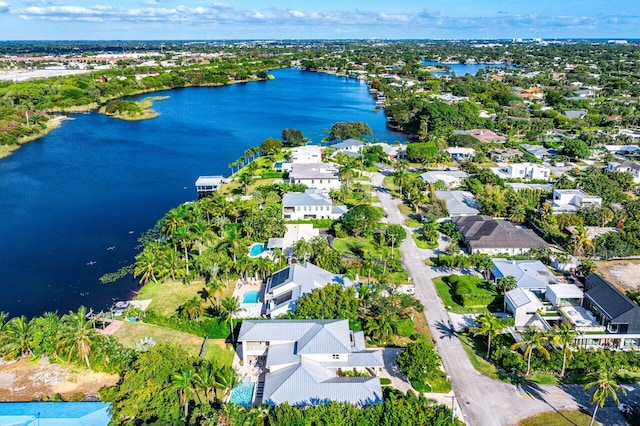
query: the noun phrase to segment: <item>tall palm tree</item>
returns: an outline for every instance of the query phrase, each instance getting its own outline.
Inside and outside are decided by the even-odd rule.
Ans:
[[[176,230],[172,237],[176,239],[180,246],[184,250],[184,254],[186,274],[187,278],[189,275],[189,257],[188,250],[191,245],[191,235],[188,228],[185,226],[179,226]]]
[[[608,398],[611,398],[617,407],[619,403],[618,391],[621,391],[626,396],[626,391],[616,383],[614,375],[611,371],[603,366],[602,366],[596,371],[592,371],[585,376],[585,383],[583,387],[585,391],[595,387],[595,390],[590,398],[590,403],[594,404],[594,410],[590,424],[590,426],[594,424],[598,408],[602,408]]]
[[[584,255],[587,248],[592,250],[595,246],[593,242],[589,238],[586,229],[582,226],[577,226],[574,231],[574,236],[573,234],[574,242],[574,255]]]
[[[222,313],[225,320],[229,324],[230,328],[231,341],[235,346],[234,326],[233,321],[234,315],[242,310],[240,304],[239,299],[233,296],[229,295],[221,299],[219,308]]]
[[[218,384],[216,380],[216,376],[218,367],[213,362],[202,362],[197,368],[194,378],[194,382],[198,390],[203,392],[206,400],[209,402],[213,402],[216,396],[216,388]]]
[[[195,374],[194,369],[190,367],[182,370],[172,376],[172,389],[177,391],[179,393],[180,403],[184,408],[184,418],[187,419],[188,415],[189,403],[195,393]]]
[[[512,351],[524,347],[524,354],[527,358],[527,370],[525,374],[526,376],[530,376],[531,362],[531,356],[534,350],[537,350],[541,353],[549,360],[550,356],[549,352],[545,346],[549,341],[549,337],[540,331],[534,326],[533,326],[522,334],[523,340],[515,343],[511,347]]]
[[[93,321],[86,318],[87,311],[85,307],[81,306],[77,312],[70,311],[61,318],[62,324],[60,332],[59,346],[63,352],[67,352],[69,359],[75,351],[78,358],[83,359],[87,367],[91,370],[89,359],[90,353],[94,340],[98,337],[93,326]]]
[[[253,183],[253,178],[250,173],[246,172],[244,172],[238,176],[238,181],[243,188],[243,193],[246,195],[248,191],[248,187]]]
[[[0,353],[12,358],[17,357],[24,357],[33,354],[31,347],[32,343],[32,334],[31,336],[32,323],[28,321],[24,315],[19,317],[15,317],[9,320],[4,327],[3,332],[2,346],[0,348]]]
[[[493,314],[486,313],[479,316],[476,321],[477,325],[469,328],[474,337],[479,336],[486,336],[487,340],[487,350],[485,358],[489,359],[491,348],[491,343],[492,339],[499,335],[506,327],[506,325],[498,320]]]
[[[573,358],[573,353],[572,348],[575,342],[575,337],[577,333],[572,329],[570,325],[564,323],[553,328],[551,335],[551,340],[554,346],[558,346],[561,348],[563,355],[563,362],[560,377],[564,377],[565,373],[567,359]]]
[[[202,253],[203,247],[204,246],[210,243],[214,240],[215,236],[208,223],[201,219],[191,225],[190,229],[193,237],[198,248],[198,253],[201,257]]]

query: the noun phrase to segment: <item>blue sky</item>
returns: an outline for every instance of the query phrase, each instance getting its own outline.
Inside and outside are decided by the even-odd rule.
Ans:
[[[492,38],[625,38],[640,37],[640,11],[637,0],[438,0],[297,0],[240,0],[236,1],[170,0],[0,0],[0,40],[129,39],[242,39],[387,38],[445,39]]]

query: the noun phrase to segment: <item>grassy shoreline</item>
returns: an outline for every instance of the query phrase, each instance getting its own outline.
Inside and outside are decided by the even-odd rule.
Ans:
[[[20,148],[27,143],[42,138],[50,132],[60,127],[61,123],[68,118],[65,116],[59,116],[48,120],[46,123],[46,127],[39,132],[35,134],[19,139],[17,144],[13,145],[0,145],[0,159],[5,158],[9,156]]]

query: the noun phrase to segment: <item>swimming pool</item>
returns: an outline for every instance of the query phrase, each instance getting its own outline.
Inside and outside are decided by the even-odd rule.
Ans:
[[[260,291],[249,291],[243,294],[243,303],[258,303],[260,295]]]
[[[255,385],[253,382],[246,382],[239,385],[232,389],[229,402],[234,403],[245,406],[251,405],[253,398],[253,393]]]
[[[249,253],[249,257],[257,257],[264,252],[264,244],[262,243],[254,243],[250,248]]]

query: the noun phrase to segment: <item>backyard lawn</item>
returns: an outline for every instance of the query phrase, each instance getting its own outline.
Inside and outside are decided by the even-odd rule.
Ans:
[[[147,299],[153,299],[148,309],[152,309],[162,315],[169,316],[175,313],[178,307],[194,297],[201,297],[200,293],[205,287],[203,281],[195,281],[188,285],[178,282],[167,281],[161,284],[157,284],[150,282],[144,285],[138,293],[136,299],[142,300]],[[220,297],[232,293],[234,287],[230,285],[225,289],[217,296]],[[205,305],[209,304],[205,301]],[[211,295],[212,299],[215,296]]]
[[[169,328],[151,324],[125,321],[122,326],[118,329],[114,335],[124,346],[131,348],[135,348],[137,343],[142,339],[148,337],[152,338],[156,344],[163,343],[174,343],[186,348],[195,355],[199,355],[203,341],[202,337]],[[224,364],[231,364],[233,357],[233,351],[226,348],[225,342],[221,339],[210,339],[207,344],[204,356],[208,359],[215,359]]]

